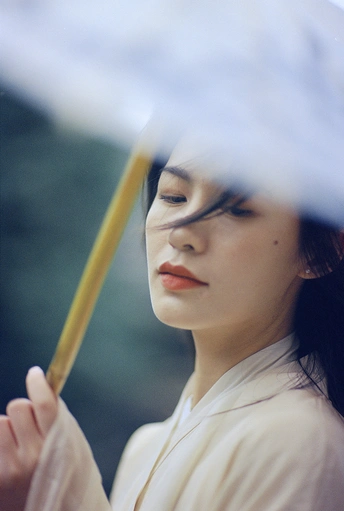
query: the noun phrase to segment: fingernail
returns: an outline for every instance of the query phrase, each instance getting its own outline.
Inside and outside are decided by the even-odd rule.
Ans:
[[[33,366],[35,367],[30,368],[28,372],[31,374],[42,374],[44,373],[42,369],[38,366]]]

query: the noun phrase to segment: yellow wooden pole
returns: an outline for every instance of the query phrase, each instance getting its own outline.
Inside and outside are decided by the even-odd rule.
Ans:
[[[129,159],[124,173],[110,204],[91,252],[75,295],[53,358],[47,372],[47,380],[56,394],[60,393],[73,365],[95,306],[98,297],[103,283],[119,243],[126,224],[141,188],[145,177],[151,165],[151,158],[145,155],[139,147],[133,153]]]

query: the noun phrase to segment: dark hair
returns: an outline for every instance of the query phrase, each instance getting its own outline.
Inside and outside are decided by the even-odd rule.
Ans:
[[[294,320],[295,332],[299,340],[298,360],[305,374],[317,385],[324,376],[327,383],[327,393],[334,407],[344,416],[344,236],[340,229],[305,216],[301,216],[300,223],[300,253],[316,278],[305,280],[298,298]],[[173,226],[190,224],[212,214],[221,214],[228,202],[241,198],[246,194],[231,192],[224,192],[203,208],[195,213],[173,224]],[[160,176],[163,166],[163,162],[154,162],[147,180],[147,212],[156,196]],[[321,367],[322,374],[318,374]]]
[[[307,280],[304,283],[298,298],[295,316],[295,331],[300,341],[299,354],[299,361],[305,372],[316,383],[322,375],[317,374],[317,367],[320,366],[326,379],[328,396],[335,408],[344,416],[344,243],[343,234],[339,229],[308,218],[301,218],[300,233],[300,252],[308,263],[310,268],[318,278]],[[305,364],[301,359],[304,355],[309,355]]]

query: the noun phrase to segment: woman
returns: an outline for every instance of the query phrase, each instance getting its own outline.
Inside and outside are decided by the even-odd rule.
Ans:
[[[178,511],[235,511],[285,510],[340,511],[344,506],[344,385],[342,369],[344,360],[344,235],[338,230],[299,217],[264,193],[249,194],[223,189],[199,173],[199,159],[187,157],[182,147],[177,147],[163,170],[155,166],[148,177],[149,209],[146,222],[146,236],[150,291],[155,315],[166,324],[192,331],[195,347],[195,371],[186,386],[173,416],[164,423],[145,426],[135,433],[125,451],[117,474],[110,505],[105,497],[97,470],[86,441],[62,402],[57,403],[40,370],[30,370],[27,381],[29,400],[16,400],[8,406],[8,415],[0,421],[0,510],[53,510]]]

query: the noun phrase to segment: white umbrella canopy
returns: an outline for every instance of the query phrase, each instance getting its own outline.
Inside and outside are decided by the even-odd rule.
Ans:
[[[308,212],[340,225],[344,225],[344,21],[343,0],[211,0],[74,0],[0,0],[0,78],[4,84],[21,93],[58,119],[84,130],[131,145],[154,111],[154,121],[149,128],[153,141],[159,135],[161,156],[166,156],[182,132],[191,133],[196,150],[205,155],[205,169],[228,186],[233,180],[272,191],[278,199],[294,203]],[[151,138],[146,136],[148,147]]]

